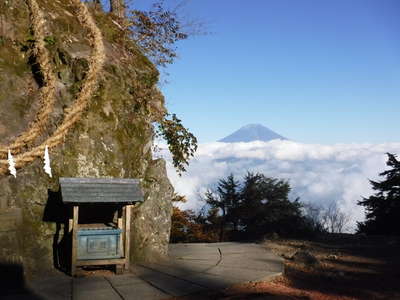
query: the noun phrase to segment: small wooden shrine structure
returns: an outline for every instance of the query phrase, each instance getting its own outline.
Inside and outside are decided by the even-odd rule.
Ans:
[[[60,178],[60,182],[62,198],[64,203],[71,207],[68,225],[68,231],[71,236],[71,276],[75,275],[77,267],[82,266],[105,265],[115,265],[116,269],[116,273],[122,273],[124,269],[129,269],[130,237],[131,208],[135,203],[143,201],[143,194],[140,188],[139,180],[135,179],[89,178]]]

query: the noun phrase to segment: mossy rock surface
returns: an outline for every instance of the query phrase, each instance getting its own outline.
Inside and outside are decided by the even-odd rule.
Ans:
[[[16,179],[8,174],[0,177],[0,222],[11,219],[16,210],[20,213],[13,226],[0,228],[0,266],[9,262],[22,264],[25,274],[29,276],[52,271],[60,258],[55,250],[58,244],[63,242],[63,231],[69,208],[58,204],[52,195],[56,195],[59,188],[58,177],[82,177],[139,178],[145,195],[145,203],[135,208],[132,223],[132,260],[156,260],[166,255],[169,236],[173,189],[167,178],[165,164],[162,160],[153,160],[151,150],[154,133],[152,123],[159,120],[166,111],[163,97],[156,87],[159,73],[146,57],[142,55],[134,43],[125,39],[119,28],[113,22],[108,14],[90,9],[104,37],[106,50],[106,62],[97,91],[92,96],[90,104],[82,117],[74,126],[61,144],[50,151],[53,179],[44,173],[42,160],[38,160],[19,170]],[[24,0],[13,0],[0,2],[0,19],[3,25],[0,31],[0,144],[7,144],[27,128],[39,109],[39,94],[41,83],[33,74],[34,70],[30,61],[31,53],[29,41],[32,37],[29,27],[29,12]],[[67,1],[53,1],[37,0],[47,20],[47,48],[50,54],[57,79],[56,103],[44,134],[34,142],[38,144],[53,133],[62,120],[66,109],[71,105],[84,81],[91,49],[85,37],[86,33],[80,25]]]

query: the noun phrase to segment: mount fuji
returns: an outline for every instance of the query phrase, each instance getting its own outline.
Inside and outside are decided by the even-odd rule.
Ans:
[[[242,127],[238,130],[227,136],[219,140],[218,142],[232,143],[239,142],[263,141],[270,141],[275,139],[286,140],[288,139],[278,134],[266,127],[260,124],[249,124]]]

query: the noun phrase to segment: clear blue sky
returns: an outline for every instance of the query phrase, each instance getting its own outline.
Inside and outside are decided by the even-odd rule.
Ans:
[[[167,69],[169,83],[162,87],[170,111],[176,113],[201,142],[210,142],[220,139],[247,123],[260,123],[282,135],[296,141],[308,143],[336,143],[383,142],[400,141],[400,0],[228,0],[192,0],[186,6],[185,11],[189,17],[205,21],[210,35],[198,36],[178,44],[179,59]],[[134,0],[139,7],[147,4],[149,0]],[[176,3],[172,0],[166,0],[167,3]]]

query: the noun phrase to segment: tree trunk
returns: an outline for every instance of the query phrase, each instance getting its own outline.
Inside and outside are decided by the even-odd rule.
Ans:
[[[121,18],[124,18],[125,16],[125,5],[124,0],[110,0],[110,9],[113,14]]]
[[[219,242],[223,242],[224,236],[225,222],[226,214],[225,209],[222,209],[222,213],[223,212],[220,226],[219,241]]]

